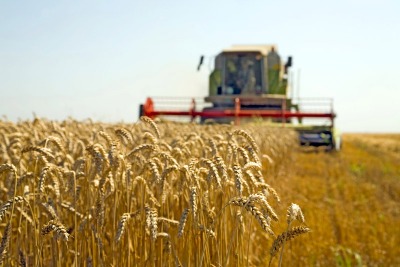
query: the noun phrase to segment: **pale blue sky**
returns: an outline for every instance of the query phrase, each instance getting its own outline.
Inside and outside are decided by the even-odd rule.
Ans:
[[[285,1],[110,1],[12,1],[0,0],[0,114],[12,120],[33,118],[33,111],[39,116],[51,119],[62,120],[70,116],[80,120],[88,118],[110,122],[117,121],[136,122],[138,114],[138,105],[149,96],[205,96],[208,92],[208,76],[212,58],[221,50],[234,44],[276,44],[283,59],[292,54],[294,61],[293,71],[296,75],[300,69],[300,97],[334,97],[337,115],[337,125],[343,132],[400,132],[400,1],[393,0]],[[195,72],[200,54],[206,55],[207,59],[201,71]]]

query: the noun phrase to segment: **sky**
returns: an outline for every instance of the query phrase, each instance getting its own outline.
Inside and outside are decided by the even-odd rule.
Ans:
[[[213,67],[214,58],[221,50],[235,44],[275,44],[282,58],[293,57],[292,77],[297,96],[304,97],[332,97],[337,115],[336,126],[343,132],[400,132],[400,0],[348,0],[326,1],[317,0],[293,1],[288,0],[272,1],[241,0],[201,1],[106,1],[102,0],[60,1],[14,1],[0,0],[0,116],[11,121],[32,120],[36,116],[54,120],[63,120],[70,117],[80,120],[90,118],[95,121],[114,122],[137,122],[139,105],[150,96],[203,97],[208,94],[208,77]],[[200,71],[196,70],[200,55],[205,55],[205,63]]]

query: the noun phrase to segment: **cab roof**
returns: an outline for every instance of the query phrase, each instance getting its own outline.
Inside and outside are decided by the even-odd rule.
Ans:
[[[230,47],[223,50],[222,52],[258,52],[265,56],[271,51],[271,50],[273,46],[276,52],[277,50],[277,46],[272,44],[270,45],[234,45]]]

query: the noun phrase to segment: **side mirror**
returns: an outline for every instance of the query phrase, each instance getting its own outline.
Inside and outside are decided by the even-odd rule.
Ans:
[[[285,65],[286,69],[287,68],[292,66],[292,58],[293,57],[289,56],[287,61]]]
[[[199,71],[201,66],[202,65],[204,60],[204,57],[205,56],[201,55],[199,63],[197,69],[197,71]]]
[[[284,66],[284,73],[286,74],[288,70],[288,68],[292,66],[292,58],[293,57],[289,56],[287,61],[285,65]]]

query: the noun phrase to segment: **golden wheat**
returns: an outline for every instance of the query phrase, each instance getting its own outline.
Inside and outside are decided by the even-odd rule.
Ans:
[[[107,265],[120,266],[167,265],[194,266],[243,265],[247,263],[262,265],[266,261],[258,256],[263,250],[256,245],[259,237],[266,238],[262,232],[274,237],[273,228],[278,226],[278,216],[268,198],[270,194],[279,200],[277,193],[265,180],[277,175],[287,162],[283,160],[291,152],[285,148],[292,141],[276,142],[275,135],[290,135],[289,131],[266,128],[262,134],[253,126],[242,129],[225,125],[200,125],[163,122],[157,123],[147,117],[141,117],[142,123],[131,125],[98,124],[91,121],[81,122],[70,120],[59,123],[36,118],[33,122],[22,122],[18,124],[0,123],[0,186],[1,190],[0,220],[7,225],[0,224],[3,234],[1,253],[2,260],[6,266],[24,265],[47,266],[62,260],[62,264],[69,265],[103,266]],[[274,166],[266,169],[260,153],[267,153]],[[21,236],[31,236],[29,242],[23,242]],[[264,231],[250,221],[255,218]],[[241,208],[245,209],[251,216],[242,215]],[[20,235],[10,234],[18,228]],[[271,139],[265,145],[264,136]],[[270,151],[287,151],[274,154]],[[52,233],[55,238],[47,238]],[[258,232],[262,235],[252,235]]]

